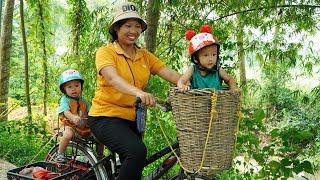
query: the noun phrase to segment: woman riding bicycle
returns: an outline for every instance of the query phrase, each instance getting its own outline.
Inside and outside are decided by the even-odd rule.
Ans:
[[[144,105],[149,106],[155,105],[155,99],[153,95],[143,90],[147,86],[150,75],[158,75],[162,78],[172,83],[176,84],[180,76],[177,72],[166,67],[164,63],[149,51],[138,46],[136,42],[142,32],[146,31],[147,25],[137,12],[137,8],[135,4],[130,2],[126,2],[115,8],[113,21],[109,28],[109,32],[112,37],[112,42],[99,48],[96,54],[97,82],[97,86],[91,109],[89,113],[89,126],[93,133],[100,142],[107,146],[110,150],[119,154],[122,164],[118,178],[124,180],[133,179],[140,180],[147,153],[146,147],[141,138],[141,134],[137,131],[136,116],[136,109],[135,107],[136,97],[139,97]]]

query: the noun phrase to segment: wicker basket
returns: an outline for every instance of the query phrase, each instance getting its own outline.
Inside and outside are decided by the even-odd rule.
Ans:
[[[177,134],[179,142],[180,152],[180,160],[184,169],[190,172],[196,172],[202,175],[212,175],[231,167],[236,140],[236,134],[238,129],[238,125],[240,106],[240,94],[238,93],[227,91],[218,91],[211,89],[196,89],[183,93],[177,92],[177,88],[172,88],[170,91],[170,100],[172,105],[174,118],[176,123]]]

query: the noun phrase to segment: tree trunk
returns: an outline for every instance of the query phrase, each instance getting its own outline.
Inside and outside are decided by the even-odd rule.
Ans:
[[[2,22],[2,12],[3,0],[0,0],[0,38],[1,36]]]
[[[158,1],[154,0],[148,0],[147,11],[147,16],[146,20],[148,25],[148,27],[145,34],[145,41],[146,47],[150,52],[154,52],[156,48],[156,40],[158,25],[160,13],[160,5]]]
[[[28,113],[28,117],[29,123],[32,123],[32,115],[30,99],[29,82],[29,66],[28,53],[26,37],[24,19],[24,5],[23,0],[20,0],[20,10],[21,26],[22,38],[24,51],[25,71],[25,92],[27,107]]]
[[[73,38],[73,42],[72,51],[73,55],[78,56],[79,56],[79,48],[80,38],[81,26],[84,26],[81,24],[81,20],[83,15],[82,11],[83,3],[82,1],[78,1],[80,2],[75,5],[73,4],[75,10],[74,19],[72,20],[73,24],[72,30]]]
[[[238,23],[237,44],[238,56],[238,60],[240,67],[239,66],[240,72],[240,85],[242,88],[245,84],[246,86],[247,79],[246,81],[246,76],[245,59],[245,55],[243,41],[244,27],[241,21],[241,15],[238,14],[237,17]]]
[[[274,77],[280,78],[278,72],[279,70],[277,66],[278,65],[277,63],[279,51],[279,44],[277,43],[272,43],[272,51],[269,52],[269,61],[270,61],[267,66],[267,74],[266,79],[267,79],[271,82],[268,88],[270,89],[272,88],[276,91],[278,91],[279,87],[279,83],[282,83],[278,80],[274,80],[273,81]],[[281,38],[281,29],[282,15],[282,11],[280,8],[279,12],[275,12],[277,13],[276,17],[274,21],[274,28],[275,26],[273,42],[279,42],[279,38]],[[269,117],[274,113],[278,113],[276,112],[277,108],[276,100],[277,98],[277,94],[270,93],[267,97],[267,103],[268,101],[267,108],[267,117]]]
[[[8,96],[9,88],[10,66],[10,57],[12,41],[12,24],[13,16],[14,4],[14,0],[7,0],[5,3],[4,16],[3,21],[2,32],[1,30],[2,34],[0,41],[0,116],[0,120],[7,120],[8,118],[8,112],[7,114],[8,106]]]
[[[47,109],[48,91],[48,75],[47,62],[47,58],[46,41],[45,31],[44,20],[45,22],[43,15],[43,8],[40,0],[38,3],[40,21],[41,33],[41,43],[43,54],[43,67],[44,75],[43,80],[44,84],[43,108],[43,112],[46,117],[47,114]]]

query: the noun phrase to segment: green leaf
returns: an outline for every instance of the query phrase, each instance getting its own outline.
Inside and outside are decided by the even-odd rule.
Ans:
[[[258,163],[259,164],[264,164],[265,160],[263,155],[261,154],[255,153],[254,152],[253,157]]]
[[[294,168],[296,173],[299,173],[303,171],[307,172],[311,174],[315,173],[314,172],[314,170],[312,164],[308,161],[302,161],[304,162],[300,163]]]
[[[292,176],[292,168],[283,166],[281,166],[280,171],[282,176],[286,177],[282,179],[289,179],[287,178]]]
[[[260,121],[265,118],[265,114],[263,110],[261,109],[257,109],[259,110],[254,111],[254,115],[253,116],[255,120],[259,120]]]
[[[290,159],[286,158],[282,159],[280,162],[282,167],[283,166],[288,166],[292,164],[292,161]]]
[[[279,172],[280,167],[280,163],[276,161],[273,160],[269,162],[268,165],[270,168],[271,172],[275,173]]]
[[[279,136],[280,134],[280,130],[278,129],[273,129],[270,133],[272,138],[280,137]]]
[[[298,132],[298,133],[296,137],[300,140],[304,140],[312,138],[314,136],[313,132],[312,134],[309,130],[303,130],[305,131]]]

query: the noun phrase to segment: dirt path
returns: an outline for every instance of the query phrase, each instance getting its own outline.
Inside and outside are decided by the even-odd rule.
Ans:
[[[6,180],[7,178],[6,174],[8,170],[10,170],[16,168],[16,166],[8,162],[1,159],[0,160],[0,180]]]

